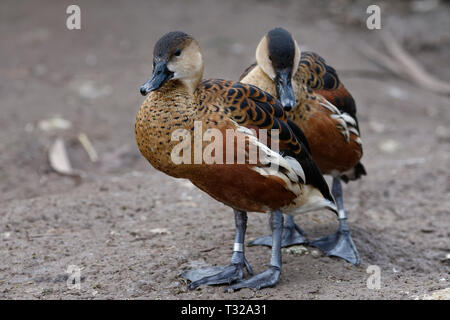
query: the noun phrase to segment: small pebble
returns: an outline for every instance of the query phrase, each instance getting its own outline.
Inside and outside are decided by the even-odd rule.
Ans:
[[[284,252],[288,254],[291,254],[296,256],[301,255],[305,255],[309,253],[308,249],[304,246],[300,245],[296,246],[292,246],[288,248],[283,249]]]
[[[316,250],[312,250],[311,253],[311,255],[315,258],[317,258],[321,256],[321,255],[320,251]]]
[[[378,147],[379,147],[380,150],[386,153],[393,153],[397,150],[399,146],[398,142],[392,139],[388,139],[380,143]]]

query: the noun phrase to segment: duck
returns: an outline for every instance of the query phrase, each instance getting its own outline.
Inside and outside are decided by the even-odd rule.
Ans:
[[[280,102],[271,95],[252,85],[221,79],[203,79],[204,63],[199,43],[191,36],[181,31],[172,31],[162,36],[154,46],[152,75],[140,88],[140,94],[147,96],[136,115],[135,130],[136,142],[142,156],[156,169],[174,178],[187,179],[198,188],[216,200],[233,209],[235,221],[235,237],[230,265],[182,271],[181,275],[189,282],[188,289],[194,289],[202,285],[228,284],[227,291],[249,288],[257,289],[275,286],[279,280],[282,266],[281,247],[281,236],[283,225],[283,212],[298,214],[324,208],[337,213],[337,208],[327,184],[304,144],[304,137],[298,127],[287,119],[286,114]],[[269,268],[255,275],[245,256],[244,245],[249,211],[269,214],[273,240]],[[255,149],[258,155],[257,160],[250,158]],[[243,277],[245,269],[250,277]]]
[[[337,203],[339,227],[335,233],[310,242],[309,244],[320,249],[330,256],[340,257],[355,265],[360,264],[360,256],[352,238],[347,223],[347,215],[343,203],[342,181],[346,182],[359,179],[367,173],[361,161],[363,150],[356,110],[356,105],[352,96],[340,80],[335,69],[316,53],[309,51],[302,52],[290,32],[282,28],[274,28],[264,35],[256,49],[256,62],[248,67],[240,77],[240,82],[254,85],[278,98],[286,111],[288,118],[301,128],[307,140],[305,144],[322,173],[332,176],[332,193]],[[283,247],[299,244],[308,243],[304,232],[294,221],[292,216],[287,215],[283,233]],[[269,237],[258,238],[248,244],[270,246]]]

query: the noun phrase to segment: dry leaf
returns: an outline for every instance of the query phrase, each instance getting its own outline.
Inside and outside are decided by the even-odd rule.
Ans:
[[[90,141],[88,137],[85,133],[80,133],[78,137],[78,139],[81,144],[86,151],[89,157],[92,162],[97,162],[99,158],[97,152]]]
[[[50,165],[57,173],[65,175],[70,175],[72,176],[77,175],[72,168],[68,157],[65,145],[64,140],[60,138],[57,138],[50,148],[48,153]]]
[[[168,234],[169,232],[170,231],[166,228],[157,228],[149,230],[151,233],[158,234]]]
[[[39,128],[44,131],[50,131],[58,129],[63,130],[69,129],[72,125],[70,121],[67,120],[57,116],[54,117],[49,119],[41,120],[38,124]]]

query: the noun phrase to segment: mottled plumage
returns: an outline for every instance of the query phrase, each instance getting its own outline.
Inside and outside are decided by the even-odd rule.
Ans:
[[[309,143],[314,160],[324,174],[329,174],[335,171],[341,173],[344,181],[348,181],[347,172],[357,166],[356,175],[350,174],[351,179],[359,178],[366,171],[359,160],[362,156],[362,149],[354,99],[346,89],[340,80],[334,68],[326,64],[324,59],[312,52],[302,52],[299,65],[293,77],[293,87],[297,103],[295,109],[287,112],[288,117],[303,130]],[[248,67],[240,77],[240,81],[258,86],[271,94],[276,95],[276,89],[274,81],[267,76],[256,63]]]
[[[255,85],[267,92],[277,96],[287,112],[288,120],[296,124],[304,133],[307,140],[304,144],[310,151],[315,162],[322,172],[333,176],[333,184],[332,193],[337,203],[339,214],[339,230],[334,234],[309,243],[318,247],[328,254],[341,257],[354,264],[359,264],[360,260],[359,255],[351,237],[346,222],[346,213],[343,206],[343,199],[341,185],[341,180],[346,182],[357,179],[366,174],[364,166],[360,162],[363,153],[356,113],[356,107],[353,98],[341,82],[334,68],[326,64],[325,60],[317,54],[312,52],[301,52],[295,40],[288,31],[280,28],[275,28],[267,33],[261,40],[256,49],[256,63],[247,68],[241,77],[240,81]],[[288,216],[287,222],[282,233],[286,235],[282,246],[306,243],[305,233],[294,223],[292,216]],[[260,237],[251,242],[252,245],[270,245],[270,237]]]
[[[356,114],[356,105],[352,96],[348,91],[340,80],[336,71],[332,66],[328,65],[324,59],[314,52],[302,52],[299,67],[297,73],[306,81],[306,85],[313,90],[315,94],[320,95],[337,107],[341,113],[346,113],[352,117],[356,123],[357,134],[360,138],[360,133],[358,121]],[[353,171],[349,174],[342,174],[341,177],[344,182],[357,179],[366,174],[365,167],[359,162],[349,171]]]
[[[168,84],[157,92],[151,94],[143,104],[137,116],[136,127],[136,135],[139,148],[143,154],[155,168],[175,177],[190,178],[195,184],[215,198],[220,198],[220,190],[204,181],[198,181],[205,176],[198,173],[210,170],[200,168],[196,165],[176,165],[172,163],[170,150],[180,141],[171,141],[171,135],[174,129],[185,129],[192,132],[194,128],[194,121],[202,121],[202,134],[209,129],[214,128],[224,132],[228,129],[237,130],[239,126],[251,129],[267,129],[270,138],[270,129],[279,129],[279,143],[281,152],[294,158],[299,162],[305,173],[305,181],[299,181],[318,189],[326,200],[333,201],[326,183],[303,144],[307,143],[299,128],[292,123],[288,123],[286,115],[278,100],[254,86],[235,82],[217,79],[209,79],[201,82],[191,99],[187,99],[183,87],[175,81],[170,85]],[[279,188],[280,182],[283,189],[287,186],[285,182],[280,180],[279,176],[267,175],[264,179],[254,178],[255,183],[262,179],[266,190],[260,191],[260,187],[250,187],[246,190],[259,189],[252,198],[261,198],[259,206],[254,203],[247,208],[243,204],[233,205],[233,199],[226,199],[228,205],[241,210],[262,211],[279,206],[285,206],[290,207],[295,198],[293,192],[287,192],[282,196],[274,194],[269,190],[275,186]],[[236,165],[240,170],[225,165],[207,165],[215,167],[214,177],[218,179],[227,179],[238,174],[244,174],[248,165],[242,166]],[[252,184],[251,180],[239,183],[242,185]],[[215,179],[210,179],[211,183],[217,185]],[[203,148],[209,143],[204,142]],[[262,168],[266,166],[259,164]]]
[[[303,144],[304,136],[296,125],[288,120],[280,102],[271,95],[252,85],[217,79],[201,81],[203,73],[203,60],[198,43],[190,36],[182,32],[170,32],[162,37],[155,46],[153,63],[154,67],[152,76],[140,89],[141,94],[148,95],[137,115],[135,129],[137,145],[143,156],[157,169],[173,177],[189,179],[192,183],[212,197],[234,209],[236,225],[236,232],[231,264],[227,266],[187,271],[182,276],[191,281],[188,288],[193,289],[203,284],[217,284],[237,282],[228,289],[269,287],[277,284],[281,271],[281,243],[283,219],[280,209],[294,214],[325,208],[337,212],[334,200],[322,175],[314,163],[307,149]],[[243,279],[244,267],[252,275],[251,268],[243,253],[247,216],[247,211],[270,212],[273,244],[270,266],[267,270],[248,279]],[[265,132],[268,136],[267,142],[262,139]],[[275,146],[274,142],[279,142],[279,151]],[[252,160],[252,154],[258,155]]]

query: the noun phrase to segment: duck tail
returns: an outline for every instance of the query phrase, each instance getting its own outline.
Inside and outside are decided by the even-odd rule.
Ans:
[[[365,169],[364,165],[360,162],[357,163],[352,169],[341,175],[341,180],[347,183],[352,180],[356,180],[361,178],[363,175],[367,175],[366,169]]]

